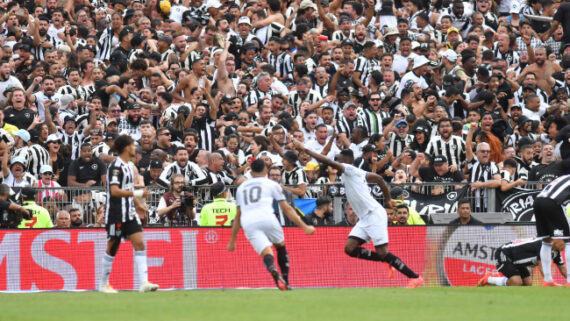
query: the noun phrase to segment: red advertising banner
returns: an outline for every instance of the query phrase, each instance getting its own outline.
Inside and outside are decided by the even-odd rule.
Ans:
[[[160,285],[161,289],[232,288],[254,288],[273,287],[274,285],[261,260],[240,231],[234,252],[228,252],[226,248],[231,232],[230,228],[166,228],[144,230],[147,248],[149,279]],[[0,230],[0,291],[93,290],[98,286],[101,272],[101,258],[106,246],[105,230],[95,229],[54,230]],[[423,275],[428,286],[473,286],[486,271],[495,270],[493,252],[502,244],[515,239],[532,237],[535,230],[533,226],[461,227],[389,227],[390,244],[388,249],[398,256],[415,271]],[[344,244],[351,228],[317,228],[315,235],[307,236],[298,228],[285,228],[286,243],[290,258],[290,281],[293,287],[367,287],[404,286],[408,282],[403,275],[396,272],[393,279],[388,279],[386,265],[380,262],[371,262],[348,257],[344,252]],[[133,263],[133,252],[130,243],[123,242],[114,262],[110,282],[116,289],[129,290],[138,289],[136,267]]]

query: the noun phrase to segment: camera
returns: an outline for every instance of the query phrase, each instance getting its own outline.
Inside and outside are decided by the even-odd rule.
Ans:
[[[181,204],[179,208],[184,214],[187,208],[192,208],[194,204],[194,195],[190,192],[193,188],[190,186],[183,186],[182,189],[182,193],[180,196],[180,200]]]
[[[5,210],[2,214],[0,222],[0,227],[3,228],[17,228],[20,224],[21,222],[24,218],[22,214],[22,213],[10,210]]]

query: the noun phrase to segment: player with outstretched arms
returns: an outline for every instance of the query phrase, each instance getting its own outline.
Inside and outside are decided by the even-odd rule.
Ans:
[[[349,256],[367,260],[386,262],[390,267],[390,275],[393,267],[409,278],[407,288],[415,288],[423,285],[423,278],[414,272],[398,257],[388,251],[387,211],[371,196],[367,189],[368,183],[378,184],[381,189],[385,199],[385,203],[394,208],[397,204],[390,197],[389,188],[380,175],[359,169],[351,165],[355,159],[351,150],[343,150],[337,157],[338,163],[320,154],[305,148],[304,144],[294,139],[294,146],[299,150],[305,152],[318,161],[337,169],[345,188],[346,198],[359,218],[349,235],[345,247],[345,253]],[[365,249],[362,245],[371,239],[376,250],[375,252]]]
[[[158,285],[148,282],[147,260],[141,222],[137,213],[135,201],[148,196],[149,192],[145,189],[135,190],[135,172],[129,163],[136,155],[134,140],[129,135],[121,135],[115,141],[114,147],[119,156],[109,164],[107,178],[107,202],[105,216],[105,224],[107,232],[107,248],[102,260],[102,276],[99,291],[106,293],[117,293],[108,282],[114,258],[119,248],[122,238],[127,239],[132,243],[134,250],[134,258],[138,273],[140,284],[139,292],[157,291]]]
[[[274,200],[278,202],[281,209],[289,219],[304,230],[306,234],[312,234],[316,231],[313,226],[306,225],[286,201],[283,191],[280,185],[266,177],[268,170],[263,160],[257,159],[251,163],[251,173],[252,177],[240,185],[236,192],[237,213],[233,222],[231,238],[227,248],[230,252],[235,249],[235,241],[240,228],[243,227],[245,236],[255,250],[263,258],[263,263],[272,276],[279,290],[290,290],[288,277],[289,271],[289,258],[285,247],[284,234],[272,206]],[[281,271],[281,276],[275,266],[272,245],[277,249],[278,264]]]

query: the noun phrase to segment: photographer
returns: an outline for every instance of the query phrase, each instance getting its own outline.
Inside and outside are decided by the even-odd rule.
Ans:
[[[184,192],[184,187],[187,183],[182,174],[174,174],[171,179],[170,191],[165,193],[160,200],[157,209],[157,213],[159,216],[162,223],[169,226],[188,226],[195,225],[194,219],[195,215],[194,208],[194,196],[190,193]]]
[[[18,204],[12,203],[9,201],[10,193],[10,187],[5,184],[0,184],[0,210],[2,214],[0,224],[1,227],[6,228],[16,228],[20,223],[23,217],[29,217],[30,215],[29,211]]]

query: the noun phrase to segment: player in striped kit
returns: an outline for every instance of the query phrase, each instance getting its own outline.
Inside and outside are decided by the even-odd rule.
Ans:
[[[133,160],[136,154],[134,141],[129,135],[121,135],[115,140],[114,147],[119,156],[109,164],[107,178],[107,202],[105,216],[105,225],[107,232],[107,248],[102,260],[102,276],[99,291],[105,293],[117,293],[108,282],[114,258],[119,248],[122,238],[131,240],[134,250],[134,258],[138,273],[140,284],[139,292],[157,291],[158,285],[148,282],[147,260],[141,222],[135,208],[136,204],[140,204],[141,198],[149,196],[148,190],[144,189],[135,190],[135,174],[132,166],[128,163]]]

